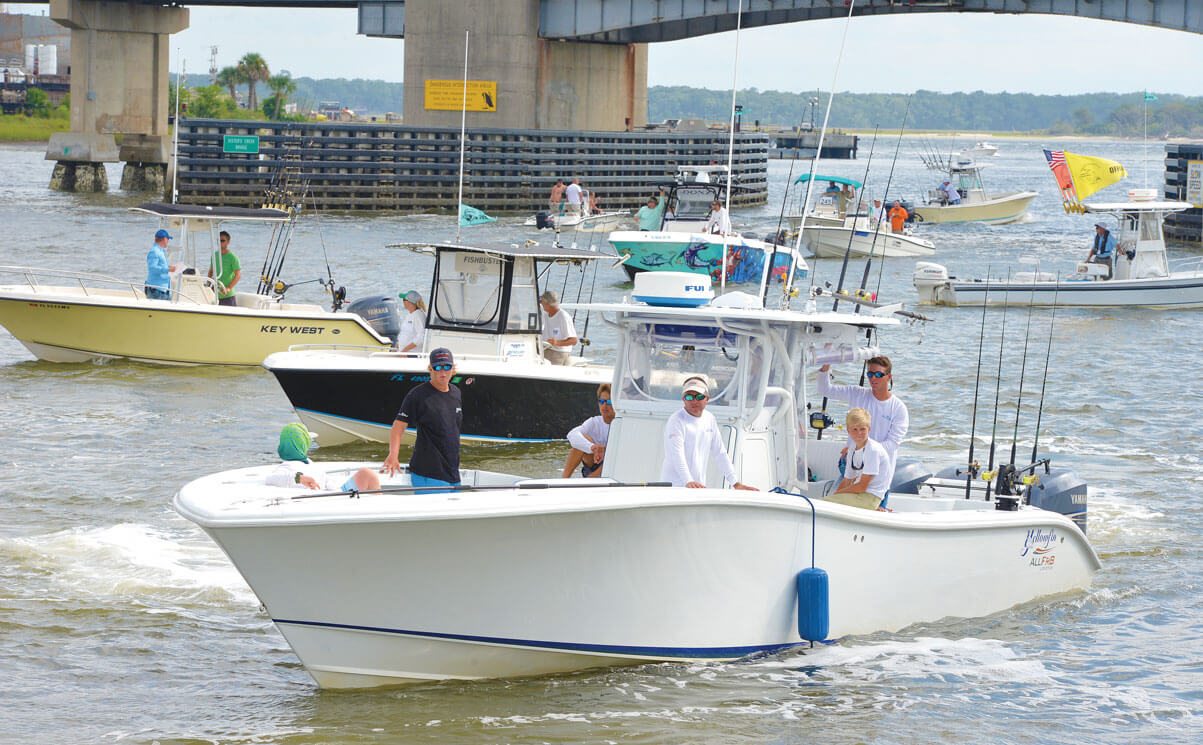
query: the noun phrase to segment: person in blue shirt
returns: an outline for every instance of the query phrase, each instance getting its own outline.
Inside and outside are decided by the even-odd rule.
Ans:
[[[1091,250],[1086,261],[1090,263],[1104,264],[1107,268],[1106,279],[1112,279],[1113,263],[1116,246],[1115,238],[1103,224],[1095,223],[1096,233]]]
[[[666,196],[663,188],[661,188],[658,196],[650,196],[645,206],[640,207],[636,214],[638,224],[641,231],[659,231],[662,226],[666,203]]]
[[[154,242],[147,255],[147,276],[144,289],[147,299],[170,299],[170,272],[175,270],[175,266],[169,263],[166,254],[168,243],[172,237],[166,229],[159,229],[154,236]]]

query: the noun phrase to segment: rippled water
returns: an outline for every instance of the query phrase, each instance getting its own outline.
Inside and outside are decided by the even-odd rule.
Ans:
[[[1203,467],[1193,332],[1203,319],[1198,312],[1061,310],[1054,328],[1041,446],[1091,484],[1089,534],[1105,564],[1090,591],[1037,602],[986,618],[927,624],[802,652],[724,665],[657,665],[506,682],[444,683],[375,692],[317,691],[235,570],[204,534],[170,510],[170,497],[184,481],[215,470],[272,461],[276,433],[292,412],[270,375],[261,370],[165,369],[128,363],[61,365],[38,363],[5,331],[0,335],[0,600],[0,670],[6,682],[0,714],[0,743],[80,743],[707,742],[1196,742],[1203,738],[1203,609],[1200,604]],[[141,281],[152,222],[125,210],[142,199],[121,193],[83,197],[48,192],[50,168],[38,148],[0,147],[0,262],[97,271]],[[930,308],[931,322],[882,335],[913,420],[907,451],[939,466],[963,457],[970,433],[981,311]],[[1020,253],[1038,253],[1048,266],[1068,267],[1087,252],[1093,220],[1062,214],[1037,142],[1004,140],[987,184],[997,190],[1033,188],[1041,192],[1029,221],[1015,226],[948,226],[922,231],[937,244],[937,260],[964,274],[1000,271]],[[323,246],[336,278],[356,295],[428,287],[430,260],[383,247],[393,240],[452,236],[446,216],[311,215],[300,223],[285,278],[294,282],[325,276]],[[977,433],[984,447],[992,434],[1006,448],[1017,428],[1021,447],[1030,450],[1049,328],[1048,312],[1033,313],[1019,425],[1014,412],[1028,315],[1013,308],[1007,316],[999,417],[992,416],[1002,311],[988,313]],[[535,475],[558,471],[562,448],[553,446],[466,447],[464,464]],[[1133,175],[1124,187],[1141,185],[1145,161],[1154,187],[1161,177],[1161,145],[1081,141],[1069,149],[1119,159]],[[937,180],[917,162],[918,141],[904,140],[891,193],[914,197]],[[790,163],[773,161],[769,205],[734,216],[754,233],[773,230]],[[913,299],[910,260],[890,260],[879,275],[883,298]],[[869,181],[880,194],[887,178],[894,143],[881,141]],[[240,228],[234,239],[245,266],[260,262],[258,233]],[[320,458],[383,458],[380,445],[322,449]],[[821,171],[861,178],[869,152],[867,139],[859,162],[825,162]],[[628,288],[619,269],[605,270],[597,297],[618,298]],[[518,218],[468,236],[526,239]],[[593,352],[602,358],[614,348],[607,329],[595,323]],[[822,260],[815,269],[820,281],[837,279],[840,263]],[[297,298],[321,299],[312,285],[295,288]],[[1199,249],[1174,245],[1172,257],[1197,256]]]

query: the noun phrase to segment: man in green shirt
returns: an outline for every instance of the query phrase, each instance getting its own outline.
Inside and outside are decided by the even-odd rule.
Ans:
[[[659,231],[663,222],[666,200],[663,188],[661,188],[658,197],[654,196],[649,197],[645,206],[640,207],[636,215],[640,231]]]
[[[219,233],[220,249],[214,253],[208,275],[212,279],[215,275],[218,283],[218,300],[220,305],[227,306],[236,306],[235,287],[241,277],[240,262],[235,254],[229,250],[230,234],[224,230]]]

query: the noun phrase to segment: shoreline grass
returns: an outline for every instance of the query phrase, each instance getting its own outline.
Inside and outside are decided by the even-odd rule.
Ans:
[[[69,119],[65,117],[33,117],[17,114],[0,116],[0,142],[47,142],[53,133],[69,131],[70,127]]]

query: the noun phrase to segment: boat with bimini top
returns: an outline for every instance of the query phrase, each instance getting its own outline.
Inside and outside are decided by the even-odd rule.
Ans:
[[[619,334],[612,393],[615,412],[600,479],[541,479],[462,469],[462,488],[438,493],[413,489],[406,474],[386,478],[380,491],[305,493],[264,484],[268,466],[205,475],[181,488],[174,508],[201,527],[230,557],[305,667],[322,688],[353,688],[450,679],[505,678],[654,662],[728,660],[854,635],[896,631],[916,623],[988,615],[1019,604],[1088,587],[1100,561],[1077,523],[1057,509],[1044,509],[1031,479],[1014,480],[1005,499],[960,480],[926,482],[911,494],[890,494],[890,512],[856,508],[826,498],[840,477],[837,463],[844,438],[817,438],[805,427],[812,398],[806,378],[823,364],[860,364],[880,353],[871,339],[899,322],[872,309],[859,313],[765,308],[758,297],[734,291],[712,298],[707,281],[692,274],[639,275],[629,301],[590,304]],[[737,482],[760,490],[726,489],[730,475],[712,458],[701,489],[660,482],[665,456],[665,422],[698,396],[697,380]],[[677,293],[644,280],[679,276]],[[1085,492],[1070,508],[1085,517]],[[330,471],[352,470],[360,464],[326,464]]]
[[[830,188],[817,196],[812,209],[806,214],[804,228],[801,214],[796,213],[788,217],[792,230],[803,229],[802,242],[819,258],[843,258],[846,254],[859,257],[870,256],[888,258],[926,256],[934,254],[935,248],[933,243],[913,235],[911,226],[895,233],[885,215],[886,211],[863,190],[861,182],[841,177],[816,175],[812,178],[815,183],[826,181],[831,185],[842,184],[852,191],[846,192]],[[811,173],[799,175],[793,184],[802,186],[812,179]]]
[[[954,194],[942,188],[930,189],[923,204],[914,206],[916,220],[933,223],[983,222],[989,224],[1006,224],[1022,220],[1038,193],[1033,191],[998,193],[987,192],[982,182],[982,171],[989,166],[964,155],[945,156],[934,152],[920,153],[924,164],[930,170],[945,174]]]

